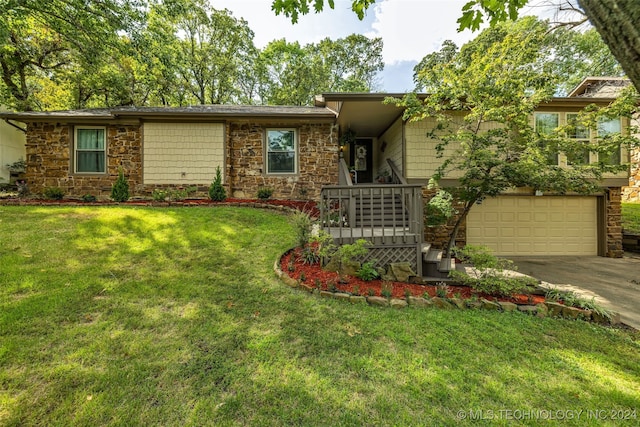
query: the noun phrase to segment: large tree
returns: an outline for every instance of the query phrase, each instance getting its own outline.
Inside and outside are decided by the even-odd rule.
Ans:
[[[117,47],[124,33],[131,34],[139,28],[143,17],[138,0],[105,0],[97,1],[75,0],[0,0],[0,8],[3,12],[0,18],[0,64],[2,75],[4,102],[20,110],[30,110],[38,106],[34,99],[34,92],[40,88],[34,82],[53,75],[59,70],[74,62],[88,66],[99,60],[106,46]]]
[[[591,23],[595,27],[638,91],[640,91],[640,28],[638,24],[640,20],[640,3],[636,0],[562,0],[573,9],[583,11]],[[514,20],[518,18],[519,10],[526,5],[527,0],[469,0],[462,9],[462,15],[458,21],[460,31],[469,28],[477,30],[483,22],[488,21],[491,26],[506,20]],[[312,9],[316,12],[322,11],[325,5],[325,0],[273,0],[272,7],[276,14],[283,13],[296,22],[299,14],[309,13]],[[376,0],[352,0],[352,9],[362,20],[366,11]],[[334,0],[327,0],[328,7],[334,8]]]
[[[635,139],[619,133],[596,132],[602,120],[630,115],[635,108],[635,93],[627,90],[614,105],[606,108],[589,108],[564,127],[553,125],[534,129],[530,119],[539,104],[550,99],[556,90],[556,82],[550,68],[544,67],[544,60],[552,43],[547,40],[550,36],[545,25],[532,17],[513,23],[501,23],[481,33],[479,37],[462,47],[452,60],[438,62],[428,69],[429,81],[438,81],[432,94],[423,101],[415,95],[408,95],[402,100],[388,100],[405,108],[404,120],[415,121],[434,116],[439,124],[429,136],[436,139],[437,154],[443,160],[432,179],[437,184],[448,178],[452,191],[461,205],[460,213],[455,219],[446,252],[449,256],[459,228],[474,205],[486,198],[496,196],[511,188],[526,187],[563,194],[567,192],[592,193],[605,173],[623,171],[627,166],[610,160],[621,147],[635,144]],[[579,133],[584,136],[588,132],[598,137],[594,144],[585,146],[584,138],[570,138]],[[572,167],[563,167],[555,160],[558,153],[564,153]],[[597,162],[582,162],[585,152],[596,155]]]

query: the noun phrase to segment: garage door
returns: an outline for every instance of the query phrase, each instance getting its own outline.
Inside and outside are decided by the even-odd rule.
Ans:
[[[597,197],[549,197],[503,196],[488,199],[472,208],[467,219],[467,244],[488,246],[496,255],[597,255]]]

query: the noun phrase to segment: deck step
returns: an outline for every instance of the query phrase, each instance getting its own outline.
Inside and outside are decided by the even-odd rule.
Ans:
[[[441,250],[433,249],[429,249],[425,255],[424,253],[424,261],[429,262],[438,263],[441,261],[442,257],[442,252]]]

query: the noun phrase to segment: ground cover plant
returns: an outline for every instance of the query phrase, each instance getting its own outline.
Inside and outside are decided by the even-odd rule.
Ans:
[[[393,310],[311,297],[308,293],[283,286],[272,271],[274,260],[297,242],[291,218],[275,211],[223,206],[154,208],[130,206],[0,206],[0,425],[459,425],[477,425],[470,411],[514,417],[514,411],[553,411],[562,415],[575,410],[573,418],[546,423],[566,426],[621,425],[610,417],[613,410],[632,419],[625,425],[636,424],[640,400],[640,338],[637,333],[580,322],[487,311],[420,309]],[[586,416],[588,411],[606,411],[607,420]],[[507,425],[514,420],[496,418],[493,423]],[[535,420],[523,420],[524,425],[536,424]]]
[[[635,233],[640,234],[640,203],[622,203],[622,225],[625,232]]]

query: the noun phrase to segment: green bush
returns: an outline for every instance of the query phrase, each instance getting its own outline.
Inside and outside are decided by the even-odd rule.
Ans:
[[[112,187],[111,193],[111,197],[113,201],[120,202],[126,202],[129,198],[129,185],[124,175],[123,169],[119,167],[118,177]]]
[[[257,193],[257,198],[261,200],[267,200],[271,197],[273,193],[273,189],[264,187],[265,188],[260,188]]]
[[[453,206],[453,196],[448,192],[440,189],[425,205],[425,224],[428,226],[437,226],[446,224],[450,218],[454,216],[457,212]]]
[[[168,196],[168,192],[166,190],[160,189],[154,189],[152,192],[152,197],[153,201],[160,202],[162,202],[166,200]]]
[[[221,170],[219,166],[216,169],[216,176],[214,180],[209,188],[209,196],[211,200],[216,201],[224,201],[226,198],[226,191],[222,185],[222,181]]]
[[[357,273],[357,277],[365,281],[371,281],[379,277],[379,274],[375,267],[375,260],[371,260],[362,264],[360,268]]]
[[[48,199],[55,200],[59,200],[63,199],[65,193],[64,190],[58,187],[48,187],[46,188],[45,188],[43,193],[46,198]]]
[[[455,256],[464,263],[472,264],[474,268],[470,274],[460,271],[454,270],[449,273],[451,278],[471,287],[477,291],[492,295],[503,296],[507,296],[516,293],[522,293],[526,291],[528,287],[535,286],[538,282],[533,278],[524,276],[516,277],[512,277],[505,275],[504,270],[517,270],[512,261],[506,259],[498,258],[490,253],[489,249],[485,247],[468,245],[461,249],[454,249]]]
[[[97,201],[97,200],[96,196],[90,194],[86,194],[82,196],[82,201],[86,203],[92,203]]]

